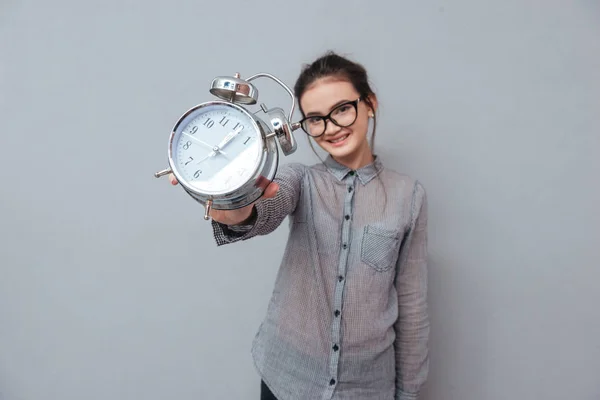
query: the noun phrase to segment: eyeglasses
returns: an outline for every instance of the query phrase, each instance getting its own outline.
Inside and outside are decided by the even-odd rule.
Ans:
[[[336,125],[340,127],[347,127],[351,125],[356,121],[358,113],[357,112],[357,107],[359,102],[362,98],[362,96],[355,100],[343,103],[334,108],[327,116],[310,116],[305,118],[300,121],[303,130],[309,135],[313,137],[318,137],[323,135],[327,128],[327,121],[329,120]]]

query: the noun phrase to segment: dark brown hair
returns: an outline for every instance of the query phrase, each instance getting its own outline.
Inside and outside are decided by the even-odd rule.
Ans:
[[[371,137],[371,151],[373,151],[374,141],[377,121],[374,107],[369,96],[375,95],[371,87],[366,69],[361,64],[354,62],[331,51],[329,51],[310,64],[305,64],[294,86],[294,93],[300,104],[300,98],[309,87],[317,80],[323,78],[333,78],[347,81],[352,84],[361,97],[365,102],[373,111],[373,131]],[[299,108],[304,118],[304,112],[299,103]],[[312,141],[309,142],[312,148]]]

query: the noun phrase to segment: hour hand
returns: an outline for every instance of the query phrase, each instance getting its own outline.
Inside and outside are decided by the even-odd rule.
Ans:
[[[222,154],[222,148],[223,148],[235,137],[242,131],[242,130],[241,126],[226,135],[222,141],[213,149],[213,153],[210,154],[216,155],[216,153],[221,152]]]

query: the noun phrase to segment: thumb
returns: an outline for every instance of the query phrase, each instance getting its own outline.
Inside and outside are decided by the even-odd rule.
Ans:
[[[277,183],[273,182],[271,182],[267,188],[266,187],[265,192],[263,196],[265,198],[274,198],[277,193],[279,189],[279,185]]]

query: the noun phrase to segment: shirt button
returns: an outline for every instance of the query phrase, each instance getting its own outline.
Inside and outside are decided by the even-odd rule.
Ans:
[[[336,381],[335,379],[331,379],[329,383],[331,385],[335,385]]]
[[[333,349],[336,353],[339,349],[339,348],[337,344],[336,343],[333,347]]]
[[[355,173],[355,171],[351,171],[350,170],[349,175],[353,176]]]
[[[344,277],[340,275],[338,278],[339,282],[342,282],[344,279]]]
[[[345,242],[343,245],[343,249],[347,249],[347,245]]]
[[[345,217],[346,220],[349,220],[350,218],[349,214],[348,216],[347,214]]]
[[[353,188],[354,187],[349,186],[351,187],[348,187],[348,191],[349,193],[352,192]]]
[[[339,317],[340,313],[340,311],[339,310],[335,310],[334,315],[336,316],[334,317]]]

